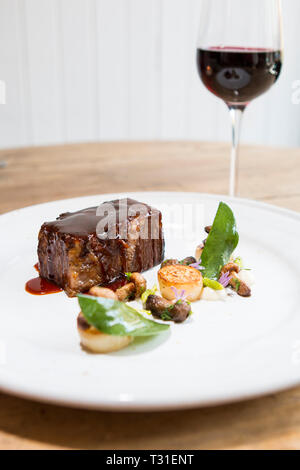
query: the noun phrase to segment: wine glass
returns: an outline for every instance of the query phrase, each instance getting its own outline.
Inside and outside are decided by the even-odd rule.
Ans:
[[[250,102],[268,90],[278,79],[282,65],[282,29],[281,0],[202,0],[200,30],[197,47],[197,62],[199,74],[204,84],[208,90],[223,100],[228,106],[232,122],[232,144],[230,178],[230,196],[235,196],[237,192],[238,151],[241,123],[244,110]]]

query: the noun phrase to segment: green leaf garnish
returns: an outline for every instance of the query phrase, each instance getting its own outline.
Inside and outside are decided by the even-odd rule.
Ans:
[[[129,306],[125,303],[105,298],[95,297],[79,294],[78,299],[81,310],[88,324],[94,327],[103,333],[115,336],[150,336],[155,335],[169,328],[169,326],[161,324],[149,319],[145,318],[133,308]]]
[[[149,296],[151,295],[155,295],[157,293],[158,289],[157,285],[154,285],[152,289],[147,289],[141,296],[142,303],[145,305]]]
[[[223,290],[224,288],[222,284],[217,281],[206,278],[205,279],[204,277],[203,282],[204,287],[210,287],[211,289],[218,290]]]
[[[161,319],[164,321],[171,321],[172,319],[171,315],[168,313],[166,312],[161,314]]]
[[[128,272],[126,272],[125,275],[128,281],[132,280],[131,279],[132,273]]]
[[[136,309],[138,313],[149,315],[149,316],[152,315],[152,312],[148,310],[142,309]]]
[[[234,280],[235,288],[236,292],[238,292],[241,284],[241,281],[239,279],[235,278]]]
[[[211,230],[207,238],[201,257],[201,264],[204,268],[203,275],[206,278],[213,280],[218,280],[222,267],[228,263],[234,250],[238,244],[239,238],[236,227],[236,223],[234,215],[232,211],[228,205],[222,202],[220,202]]]
[[[241,257],[238,257],[234,259],[234,263],[238,265],[240,269],[243,269],[244,263],[243,265],[243,261]]]

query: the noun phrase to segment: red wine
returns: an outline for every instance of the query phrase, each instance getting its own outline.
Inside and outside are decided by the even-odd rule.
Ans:
[[[197,54],[197,62],[199,74],[204,84],[210,91],[230,105],[246,105],[252,100],[267,91],[276,81],[280,74],[282,63],[282,58],[281,51],[276,50],[260,49],[226,48],[216,47],[208,49],[198,49]]]

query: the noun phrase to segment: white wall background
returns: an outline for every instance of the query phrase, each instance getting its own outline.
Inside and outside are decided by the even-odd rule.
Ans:
[[[96,140],[159,139],[229,140],[230,136],[228,115],[225,105],[206,90],[198,78],[195,61],[195,52],[200,0],[0,0],[0,79],[5,80],[7,89],[7,104],[0,106],[0,148],[21,146]],[[300,146],[300,107],[291,102],[293,81],[300,80],[300,27],[300,0],[283,0],[285,32],[285,59],[283,73],[277,85],[268,93],[253,103],[247,111],[244,122],[243,141],[276,145]]]

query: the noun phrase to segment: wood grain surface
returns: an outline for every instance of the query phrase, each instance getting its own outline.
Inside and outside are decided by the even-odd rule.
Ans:
[[[207,409],[152,413],[111,413],[76,410],[31,402],[0,393],[0,449],[210,449],[300,449],[300,387],[285,392],[246,402]],[[0,160],[6,160],[7,166],[0,170],[0,213],[33,204],[59,199],[100,193],[151,190],[197,191],[223,194],[227,192],[228,181],[229,147],[224,144],[188,143],[117,143],[87,144],[0,151]],[[243,147],[241,153],[240,176],[240,196],[252,198],[295,210],[300,211],[300,149],[277,149],[258,147]]]

